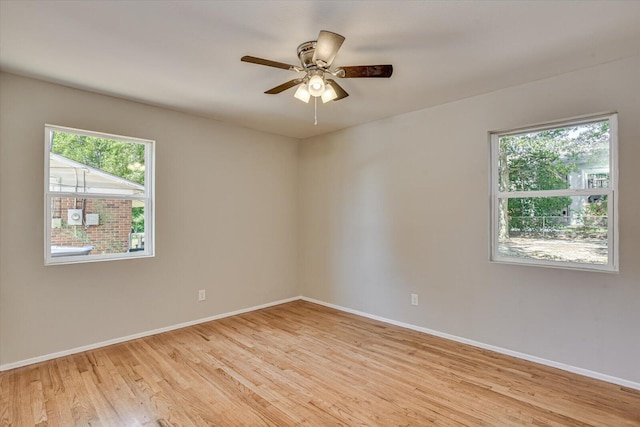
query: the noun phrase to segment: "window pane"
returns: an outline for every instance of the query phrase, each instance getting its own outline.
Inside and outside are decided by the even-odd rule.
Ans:
[[[51,253],[53,257],[76,255],[114,254],[140,251],[144,249],[145,224],[144,219],[144,202],[136,200],[77,198],[51,197]]]
[[[96,137],[92,137],[57,131],[52,131],[51,138],[50,155],[50,191],[82,192],[133,195],[139,195],[144,194],[145,167],[145,144]]]
[[[609,120],[593,123],[583,124],[548,130],[499,137],[499,188],[501,192],[599,188],[609,188]]]
[[[499,199],[498,204],[498,252],[501,257],[509,257],[603,265],[608,264],[608,239],[607,196],[603,195],[587,196],[523,198]]]

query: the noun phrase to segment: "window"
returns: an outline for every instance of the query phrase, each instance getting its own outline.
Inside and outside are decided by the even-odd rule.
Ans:
[[[518,130],[491,133],[491,159],[492,171],[491,194],[491,228],[492,232],[491,261],[607,271],[618,271],[617,237],[617,114],[610,114]]]
[[[47,125],[45,131],[45,264],[61,264],[154,256],[154,190],[153,181],[154,141],[112,135]]]

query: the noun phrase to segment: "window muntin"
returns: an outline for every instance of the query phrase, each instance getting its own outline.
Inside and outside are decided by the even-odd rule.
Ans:
[[[617,258],[616,188],[617,160],[617,115],[610,114],[551,125],[506,132],[491,133],[492,179],[492,233],[491,260],[495,261],[571,268],[618,271]]]
[[[75,263],[149,256],[154,255],[153,236],[153,176],[154,142],[152,141],[47,125],[45,129],[45,264]]]

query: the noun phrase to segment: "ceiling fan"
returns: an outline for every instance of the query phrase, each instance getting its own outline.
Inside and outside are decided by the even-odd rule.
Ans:
[[[298,85],[294,97],[308,104],[311,97],[322,99],[323,103],[340,100],[350,95],[330,76],[341,78],[390,78],[393,72],[393,65],[378,65],[346,66],[331,68],[333,61],[345,39],[342,35],[322,30],[316,40],[306,42],[299,45],[297,51],[301,66],[287,64],[251,56],[243,56],[240,61],[279,68],[291,71],[306,73],[303,77],[291,80],[266,91],[265,94],[277,94]]]

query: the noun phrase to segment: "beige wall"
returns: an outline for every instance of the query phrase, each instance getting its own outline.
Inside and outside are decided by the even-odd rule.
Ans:
[[[299,275],[303,295],[353,309],[640,383],[640,79],[640,57],[633,58],[375,122],[303,141],[300,146],[300,256]],[[598,273],[489,263],[488,132],[606,111],[619,111],[620,195],[620,274]],[[410,306],[410,293],[419,293],[420,306]]]
[[[303,141],[265,134],[196,117],[6,74],[0,75],[0,365],[10,363],[303,294],[327,302],[640,383],[640,309],[640,130],[639,57],[593,68],[388,119]],[[613,110],[620,113],[620,274],[594,273],[488,263],[488,131]],[[156,258],[63,266],[43,267],[43,124],[48,123],[157,140],[157,254]],[[197,289],[207,288],[207,302],[197,303]],[[409,305],[410,292],[420,295],[419,307]]]
[[[6,364],[265,303],[298,295],[296,280],[296,140],[235,127],[214,121],[2,73],[0,86],[0,364]],[[156,140],[156,258],[43,267],[43,176],[45,123]],[[207,289],[207,301],[198,303],[197,289]]]

